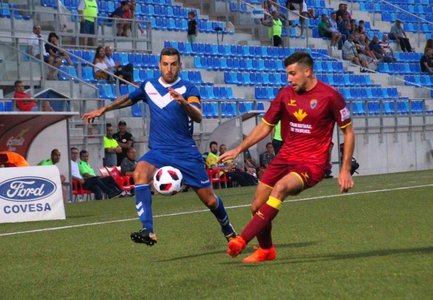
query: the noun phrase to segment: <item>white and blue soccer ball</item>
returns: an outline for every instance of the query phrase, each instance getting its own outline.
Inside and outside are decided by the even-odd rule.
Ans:
[[[163,195],[170,196],[176,194],[182,190],[182,182],[183,176],[179,169],[175,168],[171,166],[165,166],[158,169],[155,173],[153,179],[153,184],[157,192]]]

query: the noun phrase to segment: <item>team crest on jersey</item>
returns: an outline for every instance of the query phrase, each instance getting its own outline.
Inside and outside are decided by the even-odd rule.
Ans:
[[[316,107],[318,102],[317,99],[312,99],[310,102],[310,107],[311,109],[315,109]]]
[[[296,106],[296,100],[294,99],[290,99],[290,103],[289,101],[288,106]]]
[[[308,115],[307,113],[302,110],[304,109],[299,108],[301,109],[299,109],[293,114],[299,122],[303,122],[301,121]]]

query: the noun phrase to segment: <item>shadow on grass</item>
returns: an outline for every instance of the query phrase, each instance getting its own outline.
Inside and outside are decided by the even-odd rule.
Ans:
[[[342,253],[322,255],[317,255],[301,257],[288,257],[281,260],[286,261],[292,263],[305,263],[325,261],[329,261],[350,259],[354,259],[374,257],[398,256],[403,255],[431,254],[433,254],[433,247],[420,247],[416,248],[392,249],[375,250],[362,252],[346,253]]]
[[[181,260],[185,259],[201,257],[211,255],[220,254],[224,254],[225,256],[225,252],[223,253],[219,250],[217,251],[211,251],[194,254],[184,256],[180,256],[172,258],[159,260],[161,262],[165,262]],[[294,243],[286,244],[276,244],[275,246],[279,248],[301,248],[311,246],[319,243],[317,241],[313,241],[311,242]],[[229,263],[234,263],[234,261],[232,262],[226,262]],[[247,253],[249,252],[244,252]]]

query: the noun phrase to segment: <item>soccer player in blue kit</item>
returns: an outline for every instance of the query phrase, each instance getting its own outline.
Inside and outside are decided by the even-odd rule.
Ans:
[[[192,137],[193,127],[193,122],[202,122],[202,117],[200,97],[198,89],[189,82],[180,78],[181,63],[179,51],[173,48],[165,48],[161,50],[159,65],[161,77],[146,80],[134,91],[127,95],[121,96],[106,106],[84,114],[82,118],[89,123],[106,112],[130,106],[141,100],[149,105],[150,117],[149,151],[140,158],[134,173],[137,212],[142,224],[141,230],[131,233],[131,239],[137,243],[143,243],[150,246],[154,245],[157,241],[153,226],[152,199],[151,191],[149,186],[154,174],[158,168],[169,165],[179,169],[183,175],[183,182],[194,189],[199,198],[210,210],[220,224],[222,232],[228,241],[236,236],[235,230],[230,223],[222,199],[215,195],[205,169],[203,159]]]

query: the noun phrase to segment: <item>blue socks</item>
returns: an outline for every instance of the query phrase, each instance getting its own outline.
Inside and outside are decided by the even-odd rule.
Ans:
[[[149,184],[139,184],[135,185],[135,189],[136,207],[137,213],[144,228],[146,228],[149,232],[153,232],[153,224],[152,201],[152,196]]]
[[[215,208],[210,209],[210,210],[215,216],[217,220],[221,226],[222,231],[226,236],[231,234],[235,232],[229,221],[229,218],[224,206],[222,199],[218,196],[217,199],[217,204]]]

